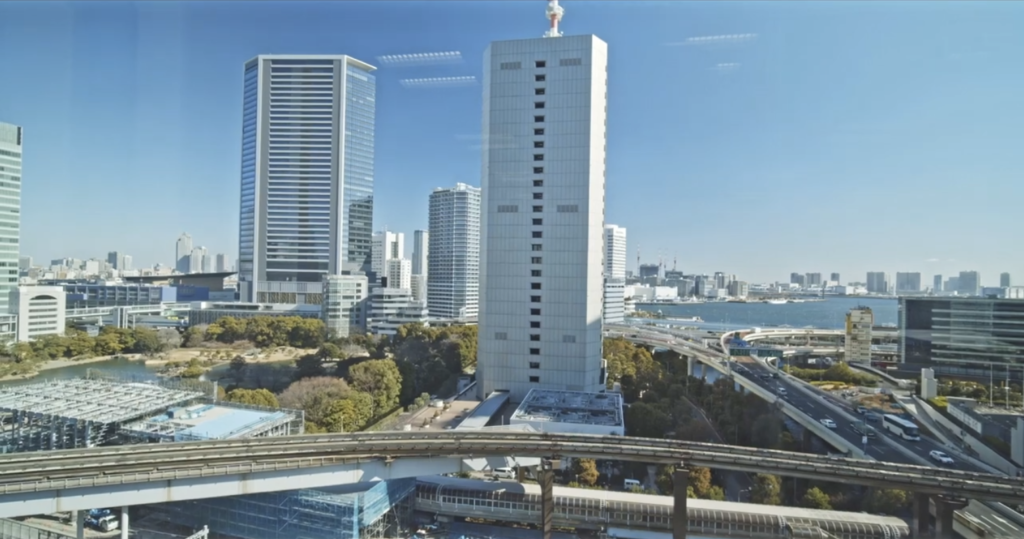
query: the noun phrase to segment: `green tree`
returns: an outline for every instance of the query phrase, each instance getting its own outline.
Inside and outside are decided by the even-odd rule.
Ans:
[[[183,332],[181,346],[187,348],[197,347],[202,344],[205,338],[204,330],[198,326],[191,326]]]
[[[240,388],[229,391],[226,396],[226,400],[235,403],[273,408],[280,408],[277,397],[272,393],[265,389],[246,389]]]
[[[871,489],[867,496],[865,496],[863,504],[863,510],[872,513],[896,514],[910,505],[912,498],[910,493],[904,490],[888,489]]]
[[[372,395],[374,417],[377,417],[397,407],[399,403],[399,396],[401,392],[401,375],[395,362],[389,359],[367,361],[354,366],[349,371],[349,384],[353,389]]]
[[[332,401],[328,407],[326,416],[322,424],[326,432],[354,432],[362,430],[367,427],[374,416],[374,399],[369,393],[355,391],[351,391],[344,398]]]
[[[306,421],[323,427],[327,422],[327,418],[331,413],[331,406],[335,401],[345,398],[352,391],[345,380],[329,376],[306,378],[291,383],[278,397],[281,407],[304,411]]]
[[[723,488],[719,486],[715,485],[708,489],[707,495],[704,497],[707,499],[717,501],[726,501],[725,492]]]
[[[132,343],[130,351],[134,353],[147,354],[155,354],[163,351],[165,347],[164,343],[159,337],[158,333],[153,329],[142,327],[131,330],[131,339]]]
[[[323,360],[338,360],[345,359],[346,356],[339,346],[330,342],[325,342],[320,348],[316,354]]]
[[[596,484],[600,474],[597,467],[596,463],[593,459],[583,458],[578,458],[573,460],[573,464],[572,471],[579,483],[588,486],[593,486]]]
[[[694,491],[699,498],[706,498],[712,486],[712,476],[710,468],[700,467],[694,467],[689,469],[688,478],[688,484]]]
[[[817,487],[812,487],[807,490],[801,500],[801,506],[814,509],[830,510],[832,509],[830,497]]]
[[[307,378],[324,376],[327,373],[322,361],[320,354],[305,354],[295,361],[296,370],[294,376],[296,380]]]
[[[205,369],[200,364],[197,358],[194,357],[189,360],[188,366],[180,372],[179,377],[187,379],[193,379],[200,378],[205,373]]]
[[[753,446],[768,449],[778,449],[780,445],[780,437],[783,426],[778,418],[771,414],[764,414],[759,416],[754,420],[750,433],[750,441]]]
[[[655,438],[662,438],[667,428],[671,423],[670,417],[665,413],[651,405],[643,402],[638,402],[630,405],[625,414],[625,421],[628,436]]]
[[[780,505],[782,501],[781,482],[778,476],[767,474],[757,474],[751,492],[751,500],[755,503],[767,505]]]

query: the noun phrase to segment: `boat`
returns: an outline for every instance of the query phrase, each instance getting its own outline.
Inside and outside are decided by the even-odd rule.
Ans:
[[[704,322],[701,317],[697,316],[692,317],[676,317],[668,318],[666,319],[675,322],[695,322],[702,323]]]
[[[767,300],[763,300],[763,303],[776,305],[781,304],[786,304],[788,300],[782,299],[771,299]]]

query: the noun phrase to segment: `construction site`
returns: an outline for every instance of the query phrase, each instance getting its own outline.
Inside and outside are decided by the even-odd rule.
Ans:
[[[352,484],[317,490],[299,490],[179,502],[150,507],[150,510],[179,525],[207,526],[218,535],[249,539],[382,539],[401,536],[411,528],[414,509],[416,478]]]
[[[212,383],[191,380],[115,378],[90,370],[86,378],[57,380],[0,388],[0,453],[81,448],[112,444],[224,439],[299,434],[303,433],[303,415],[301,411],[269,409],[233,403],[220,403],[215,400],[216,386]]]

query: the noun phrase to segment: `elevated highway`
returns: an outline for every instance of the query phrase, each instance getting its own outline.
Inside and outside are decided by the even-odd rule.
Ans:
[[[722,366],[731,364],[723,352],[704,347],[693,341],[681,341],[681,333],[645,327],[641,328],[619,326],[612,331],[631,332],[638,336],[631,340],[650,346],[671,347],[682,342],[683,348],[675,347],[676,351],[713,367],[732,378],[743,388],[749,390],[755,385],[760,389],[751,391],[771,402],[783,402],[783,411],[802,426],[811,425],[817,427],[813,432],[837,449],[849,451],[854,455],[864,458],[920,466],[933,464],[927,455],[932,450],[947,450],[942,444],[925,436],[918,442],[909,442],[893,436],[880,428],[878,436],[871,440],[866,447],[861,445],[862,436],[851,428],[850,423],[857,416],[846,404],[836,401],[825,393],[805,383],[782,374],[779,379],[766,379],[761,376],[776,370],[761,363],[750,365],[743,371],[734,371]],[[980,527],[987,538],[1014,539],[1024,537],[1024,517],[1004,505],[973,501],[959,514],[965,525]],[[977,467],[968,462],[957,462],[957,468],[968,473],[989,473],[984,469]],[[838,427],[834,430],[824,428],[818,421],[824,418],[834,419]],[[727,352],[727,343],[734,332],[726,332],[718,343]],[[780,399],[776,392],[778,387],[787,388],[786,399]],[[821,436],[821,431],[827,431],[827,436]]]

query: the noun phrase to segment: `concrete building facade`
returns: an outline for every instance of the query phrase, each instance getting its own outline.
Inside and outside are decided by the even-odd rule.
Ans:
[[[395,258],[387,261],[386,275],[388,287],[412,290],[412,275],[411,271],[412,263],[409,259],[401,258]]]
[[[243,79],[242,148],[238,270],[240,300],[251,302],[321,304],[323,275],[339,275],[346,271],[369,271],[373,215],[375,87],[374,67],[346,55],[260,55],[245,63]]]
[[[188,233],[184,233],[176,240],[175,259],[175,269],[180,273],[186,274],[191,272],[191,256],[193,248],[192,238]]]
[[[872,329],[874,323],[873,312],[869,307],[857,307],[849,311],[846,316],[846,331],[844,348],[846,361],[870,364],[871,357]]]
[[[454,320],[477,319],[479,306],[481,261],[481,189],[459,182],[454,188],[437,188],[431,194],[429,200],[429,236],[427,264],[427,303],[430,317]]]
[[[0,314],[6,314],[12,311],[10,300],[11,292],[18,288],[20,245],[20,225],[23,145],[23,127],[0,122]]]
[[[615,225],[605,225],[604,230],[604,244],[605,248],[604,253],[605,275],[605,279],[625,279],[626,266],[627,233],[626,228]]]
[[[509,391],[513,401],[520,401],[533,389],[595,392],[604,390],[604,363],[602,357],[602,321],[604,297],[604,219],[607,80],[608,44],[592,35],[493,42],[486,52],[483,79],[483,175],[481,291],[477,380],[481,397],[499,390]]]
[[[415,230],[413,236],[412,271],[412,275],[426,275],[428,270],[429,242],[429,230]]]
[[[22,342],[30,341],[45,335],[63,335],[65,328],[66,296],[63,288],[58,286],[21,286],[14,289],[11,293],[11,304],[18,316],[17,329],[17,341]]]
[[[404,241],[404,234],[385,230],[376,233],[372,236],[371,245],[371,262],[370,269],[378,280],[386,276],[388,269],[388,263],[390,260],[403,258],[405,246]]]

